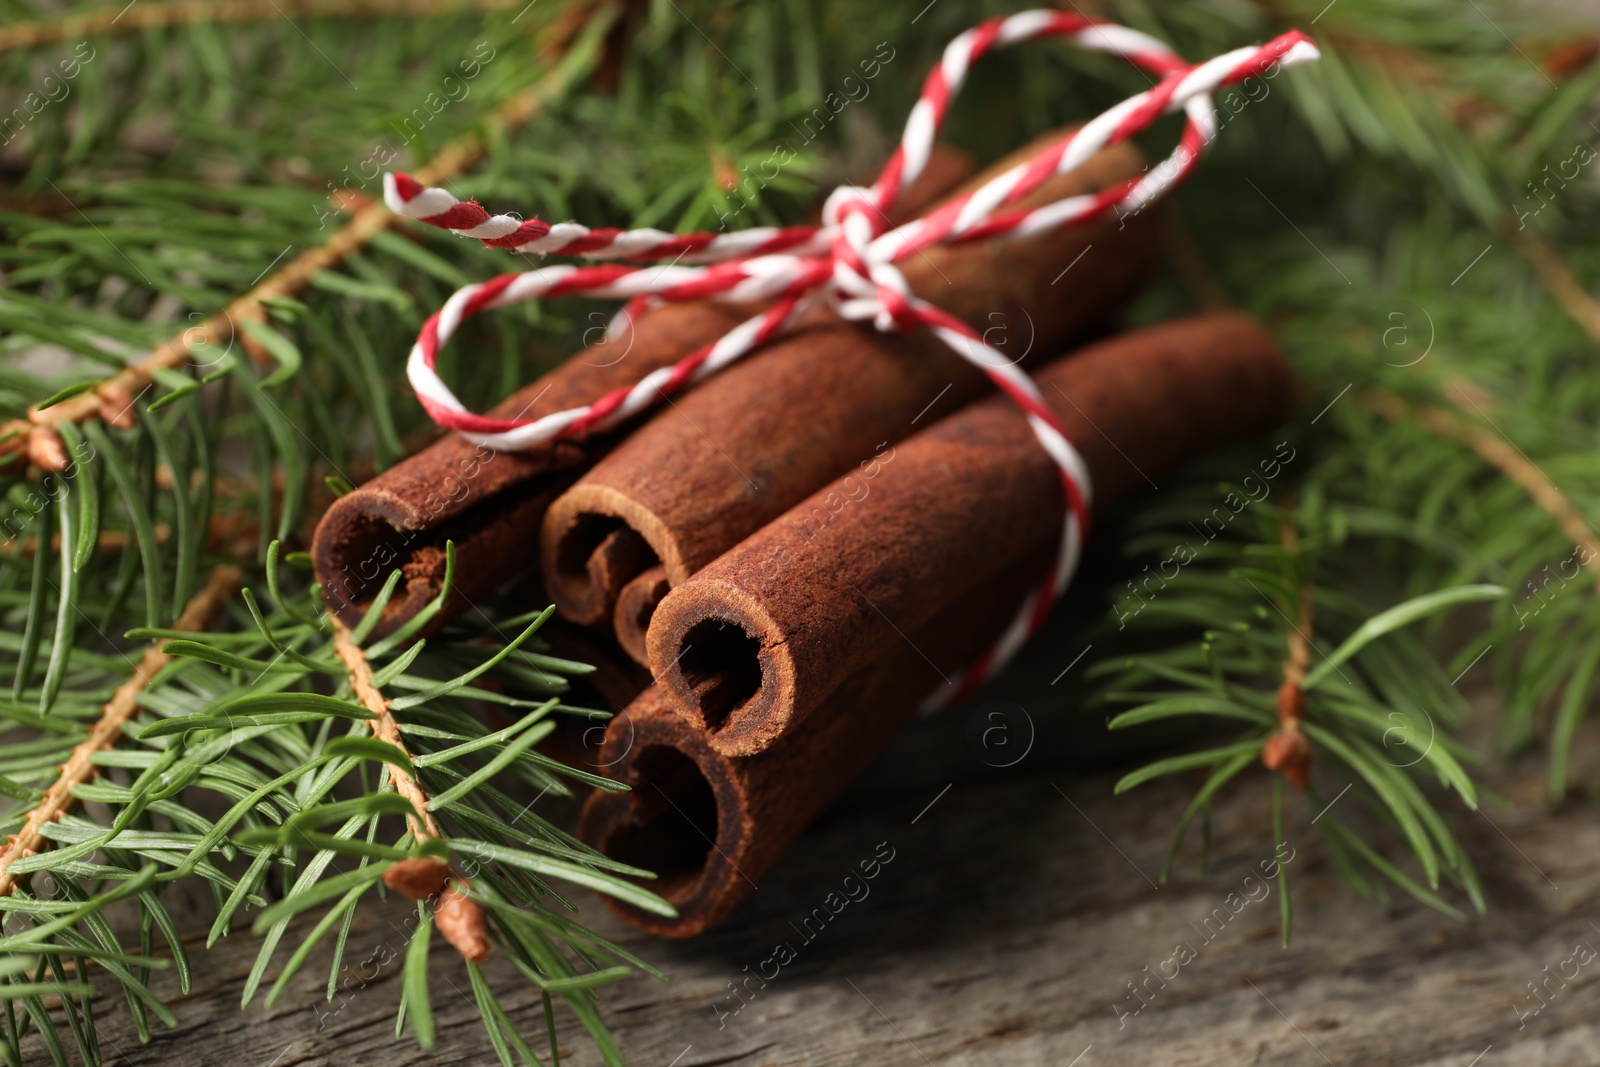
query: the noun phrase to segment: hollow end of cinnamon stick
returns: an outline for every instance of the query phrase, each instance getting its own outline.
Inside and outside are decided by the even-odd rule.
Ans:
[[[437,596],[443,579],[445,542],[454,541],[457,550],[456,591],[427,629],[437,629],[473,601],[536,569],[538,554],[535,544],[548,503],[617,442],[616,434],[576,441],[556,440],[529,451],[506,452],[450,434],[337,500],[321,518],[313,538],[312,556],[333,613],[349,626],[358,623],[394,570],[404,574],[374,633],[382,637],[411,619]],[[726,333],[749,313],[750,308],[689,302],[654,308],[641,318],[617,353],[598,344],[582,350],[490,411],[496,417],[534,419],[593,401],[677,360]]]
[[[663,689],[674,697],[678,712],[712,740],[717,751],[743,756],[765,749],[788,729],[796,702],[796,668],[783,627],[767,612],[759,599],[733,583],[696,582],[678,587],[662,599],[671,608],[655,612],[646,639],[647,653]]]
[[[331,526],[326,516],[314,539],[314,556],[329,560],[329,566],[323,567],[326,597],[331,610],[347,627],[358,624],[383,586],[381,562],[401,558],[403,576],[375,630],[392,631],[403,619],[415,616],[442,588],[445,553],[437,544],[410,548],[407,560],[393,547],[407,541],[407,531],[379,511],[365,509],[361,500],[344,515],[336,515],[341,505],[337,500],[326,515],[334,517]],[[345,560],[357,561],[354,572]],[[370,566],[372,575],[362,575]]]
[[[656,872],[656,879],[639,881],[679,910],[675,918],[663,917],[605,896],[607,906],[635,926],[657,936],[682,940],[704,932],[728,914],[748,890],[739,869],[747,867],[754,836],[746,797],[731,761],[708,748],[685,722],[666,707],[659,690],[650,689],[612,722],[600,755],[609,775],[630,784],[629,792],[594,791],[582,810],[577,831],[581,839],[613,859]]]
[[[607,486],[578,484],[554,500],[544,517],[540,546],[540,562],[548,590],[559,612],[567,619],[587,626],[611,621],[622,589],[644,572],[660,564],[660,548],[671,554],[671,542],[659,520],[635,501]]]
[[[622,649],[639,664],[649,666],[646,636],[656,608],[671,588],[665,568],[657,563],[623,586],[618,595],[613,621],[616,638]]]
[[[426,496],[394,494],[372,485],[337,499],[319,522],[313,537],[312,556],[331,612],[347,626],[358,625],[395,569],[403,574],[372,633],[375,638],[386,636],[414,617],[441,593],[447,567],[447,543],[453,542],[457,557],[450,596],[422,637],[455,616],[470,603],[532,570],[537,562],[529,544],[551,500],[568,484],[571,476],[551,475],[509,487],[441,522],[431,521]]]

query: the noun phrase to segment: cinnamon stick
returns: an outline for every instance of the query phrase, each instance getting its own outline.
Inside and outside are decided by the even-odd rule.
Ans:
[[[609,724],[597,762],[607,774],[631,785],[626,793],[593,792],[584,805],[578,829],[580,839],[611,857],[658,872],[648,886],[674,905],[679,915],[669,920],[606,897],[605,904],[625,920],[653,935],[677,939],[696,937],[723,919],[758,884],[796,837],[849,786],[907,720],[941,675],[959,670],[1001,628],[1048,558],[1041,553],[1014,565],[1002,578],[972,593],[934,625],[886,655],[838,689],[820,710],[777,744],[750,758],[731,757],[713,749],[704,733],[674,710],[666,693],[654,685]]]
[[[581,442],[560,441],[527,452],[499,452],[451,434],[337,500],[321,519],[313,537],[312,555],[332,612],[348,626],[357,624],[391,573],[398,568],[405,575],[372,634],[383,637],[411,619],[438,595],[444,574],[446,540],[453,540],[458,551],[451,598],[428,628],[440,626],[478,598],[532,570],[538,557],[533,544],[546,508],[577,474],[615,443],[616,434]],[[754,310],[698,302],[664,306],[642,315],[629,338],[597,344],[575,355],[493,408],[493,416],[535,418],[590,402],[615,389],[624,388],[723,335]],[[912,217],[970,175],[973,165],[961,152],[940,148],[922,177],[908,190],[901,211]]]
[[[557,609],[576,622],[595,623],[612,617],[621,588],[657,561],[675,586],[821,485],[873,457],[876,450],[955,409],[989,388],[987,378],[925,331],[895,337],[827,314],[707,381],[657,414],[550,505],[541,539],[541,565]],[[972,324],[1007,355],[1036,364],[1103,324],[1155,272],[1160,256],[1159,219],[1142,215],[1024,239],[933,248],[900,264],[913,291]],[[1020,203],[1030,206],[1110,188],[1141,173],[1141,156],[1129,144],[1106,149],[1074,173],[1054,178]],[[1035,144],[974,181],[990,178],[1038,149]],[[621,530],[632,530],[625,557],[615,551]]]
[[[1058,539],[1066,506],[1057,471],[1015,404],[998,396],[958,413],[896,446],[872,479],[853,473],[824,488],[671,590],[655,611],[646,642],[654,677],[680,709],[721,753],[744,755],[765,749],[830,696],[844,678],[904,641],[967,590],[987,582],[996,569]],[[1035,379],[1089,468],[1097,507],[1115,501],[1209,446],[1275,426],[1289,405],[1289,373],[1271,337],[1253,321],[1235,313],[1213,313],[1121,335],[1044,369]]]
[[[533,562],[532,539],[547,506],[581,467],[610,442],[557,441],[531,451],[501,452],[451,434],[337,500],[318,522],[311,551],[332,612],[349,625],[357,623],[392,571],[399,569],[405,574],[373,634],[381,636],[397,628],[437,597],[443,577],[446,540],[453,540],[458,553],[451,601],[437,621],[453,616],[483,593],[526,572]],[[492,409],[493,416],[536,418],[591,401],[613,389],[626,387],[727,331],[740,320],[733,312],[707,303],[668,305],[645,314],[636,325],[626,357],[617,361],[603,347],[591,348],[567,361]]]

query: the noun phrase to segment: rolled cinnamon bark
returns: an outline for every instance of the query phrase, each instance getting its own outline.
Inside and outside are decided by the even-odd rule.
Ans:
[[[1057,469],[1034,437],[1020,408],[1000,396],[961,411],[898,445],[872,476],[850,474],[813,495],[674,588],[656,608],[646,641],[653,675],[678,709],[722,754],[745,755],[763,750],[824,703],[845,678],[906,641],[965,592],[987,583],[996,570],[1059,538],[1065,507]],[[1248,317],[1222,312],[1118,336],[1045,368],[1035,379],[1090,470],[1096,507],[1113,502],[1199,452],[1235,437],[1262,432],[1279,422],[1289,402],[1289,374],[1272,338]]]
[[[657,563],[623,585],[618,595],[614,616],[614,629],[619,646],[641,664],[648,664],[646,636],[654,611],[671,587],[664,567]]]
[[[657,561],[675,586],[823,484],[872,457],[877,450],[959,407],[988,388],[987,377],[929,335],[891,336],[820,313],[811,324],[715,376],[656,415],[550,505],[541,539],[542,572],[557,608],[574,621],[595,623],[612,616],[621,588]],[[900,264],[913,291],[974,325],[1002,350],[1037,363],[1104,323],[1154,272],[1160,259],[1159,218],[1142,215],[1018,240],[932,248]],[[1124,144],[1105,150],[1072,174],[1053,178],[1020,203],[1031,206],[1109,188],[1140,174],[1139,152]],[[1054,285],[1071,269],[1071,285]]]
[[[1047,562],[1047,551],[1009,567],[1002,577],[971,593],[938,622],[888,654],[839,688],[822,709],[768,750],[747,758],[729,757],[712,748],[703,732],[674,711],[660,687],[651,687],[609,724],[597,761],[608,775],[631,785],[628,793],[593,792],[585,804],[579,822],[578,837],[609,856],[657,872],[658,878],[645,884],[674,905],[678,917],[667,919],[606,897],[606,905],[630,923],[654,935],[678,939],[695,937],[726,917],[771,868],[792,841],[862,772],[944,674],[959,670],[1005,623]]]
[[[454,540],[458,552],[451,599],[428,629],[437,628],[481,596],[531,571],[538,560],[534,543],[546,508],[580,471],[615,443],[617,435],[553,443],[528,452],[498,452],[451,434],[337,500],[318,523],[311,550],[332,611],[349,626],[358,622],[394,569],[405,575],[373,633],[384,637],[417,614],[437,596],[443,580],[446,540]],[[489,413],[494,416],[535,418],[591,402],[613,390],[624,388],[723,335],[754,310],[701,303],[667,305],[642,315],[628,339],[601,343],[584,350],[506,399]],[[942,147],[931,156],[929,166],[907,192],[899,212],[910,218],[965,180],[974,169],[968,156]],[[626,538],[614,538],[601,554],[600,574],[611,555],[626,556]],[[629,578],[643,568],[630,563]]]

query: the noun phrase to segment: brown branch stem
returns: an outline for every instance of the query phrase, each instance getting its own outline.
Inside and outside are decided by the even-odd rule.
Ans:
[[[162,638],[145,651],[134,668],[132,676],[116,689],[87,737],[75,747],[54,783],[49,787],[28,816],[21,830],[9,838],[0,853],[0,897],[9,893],[20,880],[9,871],[14,860],[36,854],[45,845],[44,826],[61,818],[76,801],[72,790],[99,774],[92,760],[96,753],[112,748],[121,737],[126,722],[139,711],[138,698],[155,675],[173,658],[164,651],[167,640]],[[242,576],[239,567],[224,565],[214,568],[205,586],[195,593],[171,628],[188,632],[200,632],[210,625],[239,584]]]
[[[1310,744],[1302,728],[1305,711],[1305,699],[1302,685],[1310,664],[1315,609],[1313,584],[1307,579],[1299,583],[1295,612],[1285,636],[1286,653],[1282,668],[1283,678],[1276,697],[1278,729],[1264,741],[1262,753],[1262,761],[1270,770],[1282,774],[1303,792],[1308,784],[1311,756]],[[1285,521],[1280,527],[1280,543],[1287,552],[1298,557],[1301,545],[1298,532],[1291,522]],[[1290,605],[1281,605],[1286,612]]]
[[[1550,244],[1529,230],[1513,230],[1508,219],[1505,229],[1518,253],[1533,266],[1546,290],[1571,319],[1596,343],[1600,343],[1600,304],[1581,283],[1557,250]]]
[[[397,861],[384,872],[383,880],[389,887],[414,900],[427,900],[432,904],[435,924],[442,935],[469,961],[480,964],[491,953],[483,907],[469,897],[470,882],[443,860],[420,857]],[[352,691],[363,707],[375,715],[369,724],[374,737],[409,755],[388,701],[373,682],[373,673],[366,655],[345,626],[335,622],[334,651],[345,667]],[[417,778],[399,766],[389,765],[391,786],[415,809],[405,817],[416,844],[443,838],[442,830],[428,809],[429,796]]]
[[[353,639],[350,631],[341,624],[335,623],[334,651],[345,667],[352,690],[358,701],[375,716],[369,723],[374,737],[394,746],[409,756],[397,722],[390,709],[388,700],[373,682],[373,671],[364,651]],[[410,802],[416,813],[407,815],[407,823],[417,843],[442,837],[442,832],[428,810],[428,795],[417,779],[398,766],[390,765],[391,782],[396,792]]]

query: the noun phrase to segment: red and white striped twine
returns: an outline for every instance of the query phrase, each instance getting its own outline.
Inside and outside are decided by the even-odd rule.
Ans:
[[[394,212],[500,248],[625,261],[671,259],[669,264],[558,265],[511,273],[460,289],[423,325],[406,370],[420,402],[438,424],[496,449],[520,450],[608,429],[737,361],[786,329],[808,308],[823,300],[847,320],[871,320],[880,331],[928,329],[1022,407],[1037,438],[1058,467],[1068,506],[1058,559],[998,642],[927,702],[930,710],[967,694],[1000,669],[1041,623],[1072,577],[1088,525],[1092,490],[1087,469],[1032,380],[960,320],[912,294],[896,263],[932,245],[1025,236],[1139,211],[1186,177],[1216,133],[1210,92],[1271,70],[1316,60],[1320,53],[1299,30],[1191,66],[1157,40],[1141,32],[1076,14],[1035,10],[986,21],[951,40],[910,114],[901,142],[871,188],[841,186],[827,198],[821,227],[756,228],[730,233],[671,234],[652,229],[601,229],[496,214],[399,173],[385,174],[385,201]],[[436,355],[466,317],[519,301],[572,294],[628,301],[612,322],[613,333],[626,329],[642,308],[661,302],[705,299],[772,302],[766,310],[675,364],[588,404],[532,419],[495,419],[468,411],[434,371]],[[992,50],[1043,37],[1066,37],[1085,48],[1120,56],[1162,79],[980,188],[904,225],[890,229],[887,220],[900,195],[921,174],[949,106],[974,62]],[[1102,149],[1143,131],[1162,116],[1182,110],[1187,118],[1179,143],[1167,160],[1119,187],[1063,199],[1032,210],[1006,209],[1054,175],[1069,173]]]

